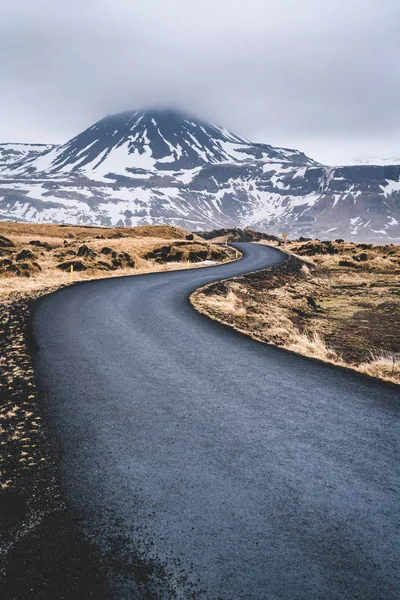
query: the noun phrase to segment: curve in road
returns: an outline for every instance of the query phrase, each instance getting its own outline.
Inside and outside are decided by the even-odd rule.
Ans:
[[[115,598],[211,598],[256,600],[267,599],[395,599],[400,595],[398,522],[399,458],[399,393],[391,386],[262,344],[202,316],[191,307],[188,297],[196,288],[216,280],[277,264],[285,257],[278,251],[264,246],[242,244],[243,260],[218,267],[103,280],[64,289],[39,301],[34,316],[34,332],[38,345],[36,367],[48,417],[60,444],[62,485],[69,500],[84,516],[88,533],[105,549],[112,539],[124,539],[118,559],[154,567],[145,581],[137,568],[122,579],[109,567]]]

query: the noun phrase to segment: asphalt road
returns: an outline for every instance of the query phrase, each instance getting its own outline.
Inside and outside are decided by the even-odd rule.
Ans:
[[[34,333],[39,346],[36,363],[48,418],[60,446],[61,475],[64,492],[74,507],[84,515],[87,531],[109,558],[106,567],[116,598],[281,599],[336,599],[388,600],[400,597],[399,488],[399,417],[400,396],[394,387],[259,343],[196,313],[187,300],[191,291],[209,282],[281,262],[282,254],[265,246],[242,244],[243,260],[219,267],[104,280],[67,288],[39,301],[34,317]]]

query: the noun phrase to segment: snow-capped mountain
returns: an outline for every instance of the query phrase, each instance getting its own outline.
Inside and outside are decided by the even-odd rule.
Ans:
[[[183,115],[171,110],[152,110],[127,112],[109,116],[101,120],[62,146],[56,147],[38,158],[34,157],[18,167],[18,173],[75,174],[83,174],[96,180],[115,175],[130,176],[143,171],[184,171],[211,164],[233,162],[244,162],[257,159],[291,161],[295,163],[314,164],[314,162],[298,151],[278,148],[263,144],[254,144],[221,128]]]
[[[226,130],[171,110],[147,110],[121,113],[104,118],[62,146],[34,147],[15,160],[0,161],[0,218],[7,219],[112,225],[132,225],[148,223],[172,223],[193,230],[250,225],[272,233],[353,239],[389,242],[400,240],[400,166],[373,166],[367,165],[329,168],[320,164],[298,151],[253,143]]]
[[[54,146],[50,144],[38,144],[16,143],[0,143],[0,175],[12,172],[18,170],[22,163],[25,164],[25,161],[34,159],[41,155],[49,152]]]

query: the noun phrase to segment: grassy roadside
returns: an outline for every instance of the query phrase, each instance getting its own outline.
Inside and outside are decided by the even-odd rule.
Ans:
[[[400,246],[377,246],[339,242],[306,241],[286,243],[285,250],[290,258],[278,267],[205,287],[195,292],[190,299],[196,309],[261,341],[283,347],[301,354],[346,367],[395,383],[400,383]],[[263,242],[275,246],[274,242]]]
[[[98,566],[95,551],[84,542],[79,525],[64,501],[58,483],[57,466],[49,434],[43,422],[32,362],[33,341],[30,335],[30,321],[33,304],[40,297],[70,284],[70,264],[74,265],[73,282],[92,279],[188,268],[202,265],[204,261],[224,262],[235,258],[235,251],[213,245],[179,228],[163,226],[112,229],[14,223],[0,223],[0,390],[0,579],[10,598],[64,597],[68,598],[107,597]],[[42,575],[54,572],[53,581],[43,580]]]

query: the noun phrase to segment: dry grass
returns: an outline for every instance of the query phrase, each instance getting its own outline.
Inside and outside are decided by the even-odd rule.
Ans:
[[[183,269],[188,267],[188,259],[191,266],[201,265],[203,258],[210,258],[220,263],[235,257],[231,248],[223,249],[206,242],[197,236],[192,234],[192,239],[187,240],[188,232],[180,228],[161,225],[126,228],[77,227],[48,224],[33,224],[0,222],[0,234],[11,240],[13,246],[6,247],[0,243],[0,279],[1,283],[0,298],[15,292],[23,292],[28,294],[50,287],[65,285],[70,282],[69,269],[60,270],[59,265],[64,262],[77,260],[84,265],[84,270],[78,271],[75,267],[73,279],[77,281],[107,277],[137,274],[165,270]],[[87,246],[94,254],[93,258],[76,256],[82,246]],[[23,261],[16,258],[20,250],[28,250],[33,253],[33,257]],[[22,264],[26,267],[19,275],[9,270],[10,259],[13,267],[20,269]],[[114,254],[103,254],[104,247],[108,249]],[[163,256],[159,256],[162,248],[167,249]],[[38,240],[43,246],[31,245]]]
[[[333,349],[329,348],[324,340],[319,333],[315,332],[311,334],[303,333],[298,332],[295,336],[293,341],[286,345],[287,348],[297,353],[319,359],[326,362],[332,362],[336,364],[342,363],[340,358]]]
[[[357,366],[357,370],[366,374],[396,383],[400,383],[400,354],[390,353],[392,352],[384,352],[380,354],[376,354],[372,353],[370,360]]]
[[[225,314],[225,313],[237,317],[244,317],[246,314],[246,309],[242,301],[231,288],[226,295],[216,296],[211,297],[209,301],[209,306],[213,308],[216,311]]]
[[[235,293],[244,309],[243,316],[237,318],[232,310],[225,310],[220,298],[221,290],[214,290],[211,285],[192,294],[192,302],[199,311],[228,324],[258,340],[280,346],[302,354],[335,364],[349,367],[373,376],[400,384],[399,362],[400,350],[400,274],[399,266],[400,246],[370,247],[366,249],[357,244],[337,243],[303,242],[299,244],[286,244],[284,249],[306,261],[291,276],[266,274],[263,279],[238,278],[225,284],[225,296],[235,281],[238,286]],[[302,255],[312,251],[323,252],[327,250],[336,254]],[[363,253],[367,255],[360,261],[351,259]]]
[[[351,242],[334,242],[313,240],[305,242],[286,242],[285,249],[308,261],[321,269],[338,270],[342,270],[345,266],[348,270],[366,272],[364,271],[389,272],[400,269],[400,246],[391,244],[382,246],[375,246],[371,244],[358,244]]]
[[[90,239],[94,239],[98,236],[103,236],[99,239],[137,238],[145,238],[174,239],[183,240],[188,233],[186,230],[178,227],[166,225],[146,225],[134,227],[120,227],[110,228],[90,226],[81,226],[52,224],[26,223],[4,221],[0,223],[0,227],[2,234],[9,237],[16,236],[25,237],[28,242],[34,235],[37,239],[52,238],[56,240],[75,239],[81,242]],[[194,235],[195,241],[203,241],[198,236]]]
[[[262,240],[257,243],[272,246],[279,246],[286,251],[317,267],[321,270],[334,270],[343,271],[344,267],[352,273],[369,271],[384,272],[392,272],[400,269],[400,245],[389,244],[381,246],[369,244],[359,244],[352,242],[321,241],[317,240],[299,242],[287,240],[284,244]]]

